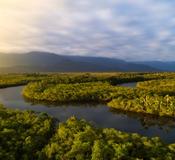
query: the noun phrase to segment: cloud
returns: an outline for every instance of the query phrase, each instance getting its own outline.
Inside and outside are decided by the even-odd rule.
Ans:
[[[127,60],[171,60],[175,58],[174,50],[175,40],[175,30],[174,32],[175,20],[174,1],[152,0],[144,0],[140,1],[136,0],[87,0],[32,0],[28,1],[18,0],[0,0],[0,52],[26,52],[36,50],[54,52],[59,54],[99,56],[121,58]]]

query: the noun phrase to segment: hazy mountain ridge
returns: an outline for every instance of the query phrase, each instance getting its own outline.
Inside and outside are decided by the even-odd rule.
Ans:
[[[144,64],[137,64],[117,59],[112,58],[96,57],[73,56],[67,56],[44,52],[28,52],[30,53],[22,54],[0,54],[0,72],[84,72],[88,72],[116,71],[143,71],[141,72],[148,71],[159,71],[153,67],[148,66]]]
[[[158,69],[163,71],[174,72],[175,70],[175,61],[144,61],[142,62],[132,62],[135,63],[145,65]]]

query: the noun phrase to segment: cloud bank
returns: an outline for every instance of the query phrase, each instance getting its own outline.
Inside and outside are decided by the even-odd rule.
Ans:
[[[16,52],[43,51],[55,52],[59,54],[72,55],[100,56],[120,58],[127,60],[175,60],[175,9],[174,11],[175,1],[153,0],[70,0],[32,0],[28,1],[20,0],[0,0],[0,53]]]

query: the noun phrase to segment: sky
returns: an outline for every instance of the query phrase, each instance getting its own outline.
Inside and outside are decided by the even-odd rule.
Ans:
[[[132,61],[157,60],[170,61],[175,60],[175,0],[92,0],[14,0],[0,0],[0,53],[23,53],[31,51],[44,51],[67,55],[98,56],[117,58]]]

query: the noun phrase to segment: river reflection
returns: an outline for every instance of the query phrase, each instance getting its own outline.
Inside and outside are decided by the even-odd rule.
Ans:
[[[55,105],[41,104],[34,104],[30,102],[25,101],[21,94],[23,87],[10,87],[12,88],[0,89],[0,102],[6,106],[10,108],[24,110],[32,110],[38,112],[44,112],[60,120],[60,121],[64,121],[70,117],[75,116],[79,118],[83,118],[91,122],[96,126],[101,127],[115,128],[122,131],[133,133],[138,133],[143,135],[152,137],[153,136],[158,136],[162,138],[166,142],[170,143],[175,142],[175,119],[160,119],[156,117],[147,116],[139,114],[123,113],[110,108],[105,105],[101,104],[96,105],[94,104],[73,104],[59,105],[53,106]]]
[[[144,128],[147,129],[152,126],[157,126],[161,129],[167,130],[166,131],[175,127],[175,118],[164,117],[160,117],[146,114],[136,113],[130,112],[126,112],[119,110],[115,110],[117,109],[110,108],[110,112],[114,113],[112,114],[123,115],[127,115],[129,117],[133,118],[138,119]]]

